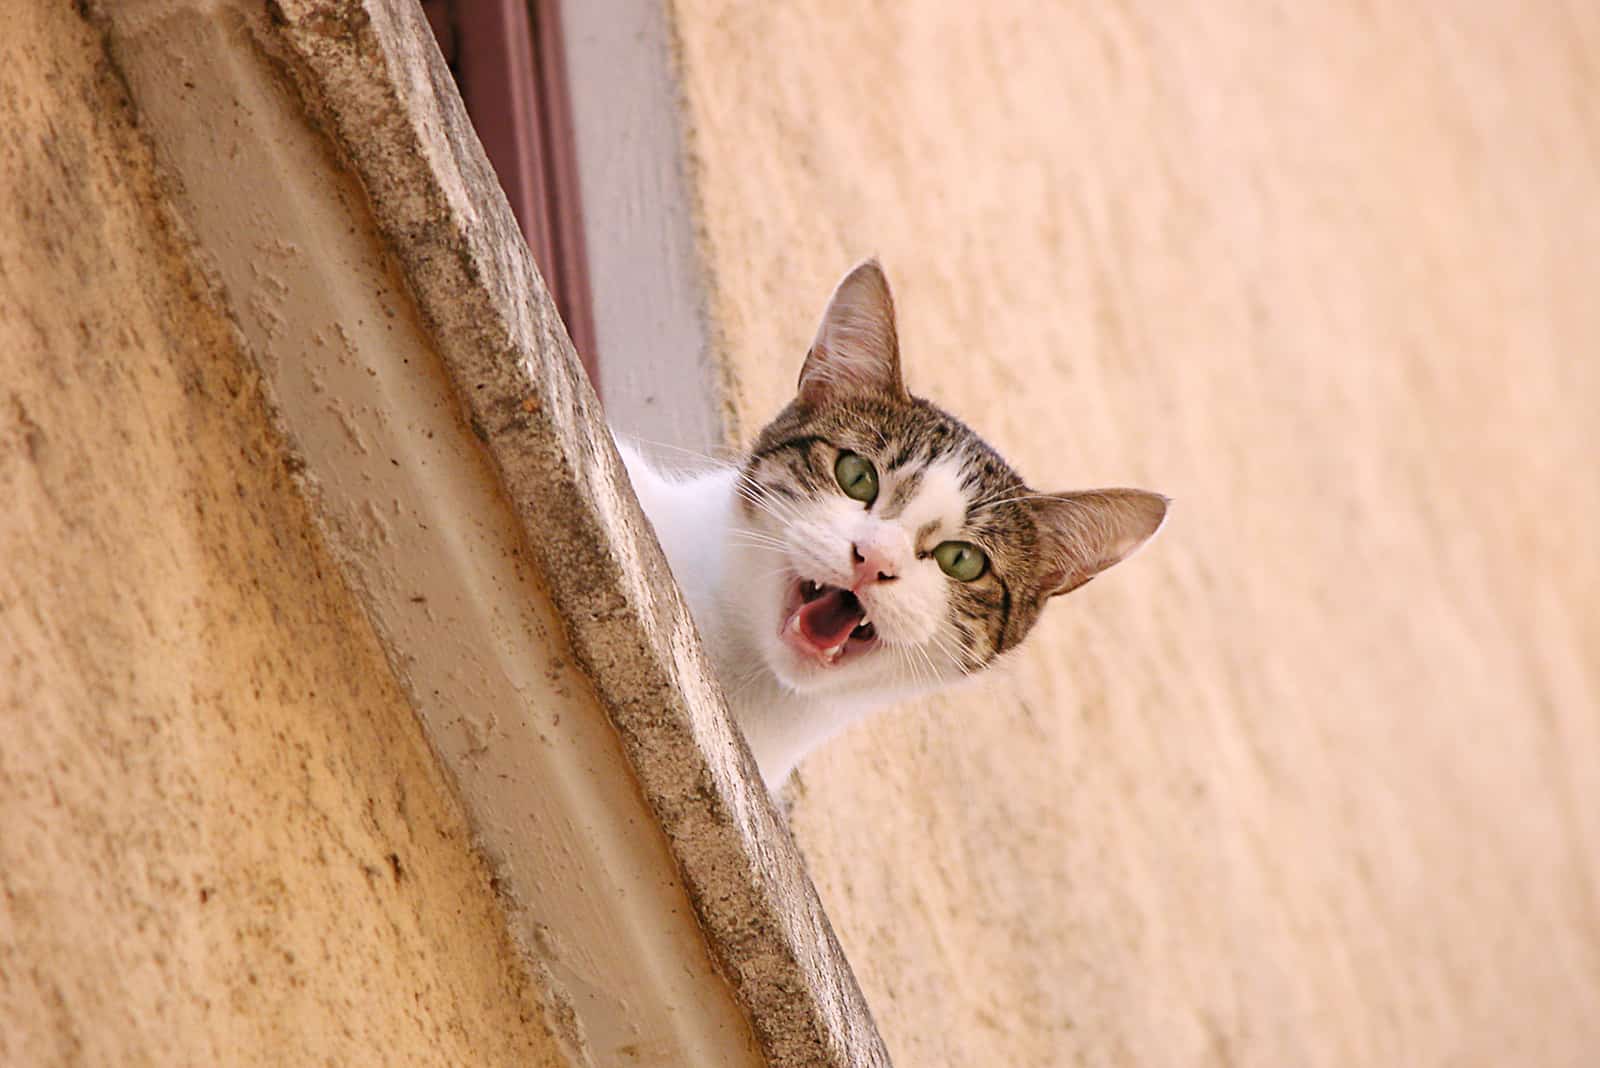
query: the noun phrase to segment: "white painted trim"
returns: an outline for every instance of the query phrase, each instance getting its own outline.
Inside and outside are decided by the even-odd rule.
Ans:
[[[696,244],[692,187],[668,13],[661,4],[621,0],[586,0],[562,5],[561,14],[603,398],[610,423],[637,439],[710,454],[726,445],[719,382],[712,357],[703,263]]]
[[[452,776],[511,907],[510,925],[553,998],[549,1022],[578,1066],[759,1064],[746,1020],[711,958],[683,883],[614,730],[562,641],[564,626],[522,550],[522,532],[483,450],[467,426],[448,375],[353,181],[306,117],[282,70],[266,57],[272,40],[262,6],[242,0],[149,0],[133,7],[106,6],[109,43],[160,161],[180,184],[175,205],[256,360],[304,470],[322,527],[391,658],[436,751]]]

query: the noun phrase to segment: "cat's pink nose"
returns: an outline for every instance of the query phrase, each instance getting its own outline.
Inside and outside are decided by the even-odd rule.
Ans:
[[[897,578],[897,569],[890,555],[881,549],[869,543],[852,542],[852,558],[853,566],[852,589],[858,589],[875,582],[889,582]]]

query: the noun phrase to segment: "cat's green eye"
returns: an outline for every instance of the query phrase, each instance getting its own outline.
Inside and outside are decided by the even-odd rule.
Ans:
[[[971,582],[981,577],[987,569],[988,559],[982,550],[969,543],[958,541],[945,541],[936,546],[932,554],[942,570],[949,576],[962,582]]]
[[[840,487],[846,495],[869,506],[873,503],[879,491],[878,476],[873,464],[857,454],[847,451],[841,453],[835,465],[835,475]]]

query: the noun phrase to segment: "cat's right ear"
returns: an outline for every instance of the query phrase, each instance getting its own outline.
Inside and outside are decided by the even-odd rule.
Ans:
[[[1101,572],[1127,558],[1160,530],[1168,513],[1170,498],[1143,490],[1118,488],[1040,495],[1027,501],[1039,524],[1041,539],[1041,558],[1045,566],[1040,577],[1040,599],[1072,592]]]
[[[892,295],[882,269],[874,258],[855,266],[837,286],[824,313],[799,378],[798,400],[809,407],[854,396],[875,395],[910,402],[901,374]]]

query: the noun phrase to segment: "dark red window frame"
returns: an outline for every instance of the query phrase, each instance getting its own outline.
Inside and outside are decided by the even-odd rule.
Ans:
[[[468,111],[592,384],[599,390],[598,363],[583,230],[570,99],[561,34],[559,4],[554,0],[424,0],[423,6],[460,89]]]

